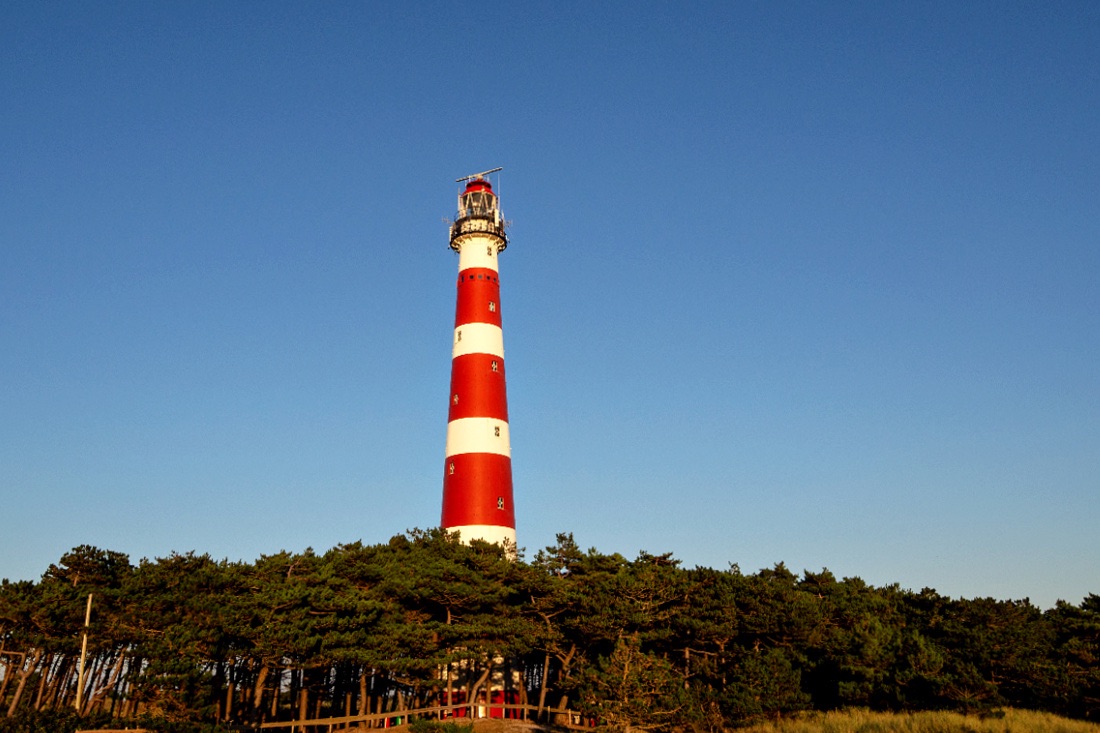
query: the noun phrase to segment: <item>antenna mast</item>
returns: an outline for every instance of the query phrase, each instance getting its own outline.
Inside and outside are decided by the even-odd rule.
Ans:
[[[473,174],[456,179],[456,183],[460,183],[471,180],[477,179],[481,179],[490,174],[503,170],[503,167],[498,167],[492,169]]]

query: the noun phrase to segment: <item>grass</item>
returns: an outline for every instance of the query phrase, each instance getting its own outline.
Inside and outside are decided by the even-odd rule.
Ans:
[[[1006,709],[991,715],[978,716],[944,711],[905,713],[884,713],[856,710],[822,713],[808,713],[797,717],[771,722],[760,723],[741,729],[738,733],[1100,733],[1100,724],[1062,718],[1053,714],[1022,710]]]

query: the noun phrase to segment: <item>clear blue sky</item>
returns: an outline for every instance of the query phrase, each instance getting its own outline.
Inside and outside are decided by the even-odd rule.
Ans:
[[[531,554],[563,530],[604,552],[672,552],[688,566],[812,569],[957,596],[1079,601],[1100,585],[1100,5],[1096,3],[555,3],[6,2],[0,17],[0,578],[35,579],[68,548],[85,543],[145,558],[192,550],[234,560],[359,540],[370,543],[439,522],[456,265],[442,218],[453,215],[458,176],[501,165],[502,208],[514,224],[501,268],[519,543]]]

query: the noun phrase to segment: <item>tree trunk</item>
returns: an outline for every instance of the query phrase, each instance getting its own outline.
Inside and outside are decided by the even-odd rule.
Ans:
[[[115,695],[112,696],[112,715],[115,715],[115,699],[120,700],[117,717],[122,718],[130,717],[136,704],[133,699],[134,687],[132,680],[139,678],[144,663],[142,657],[130,657],[124,665],[124,671],[116,685]]]
[[[471,705],[476,705],[476,696],[480,690],[481,687],[490,676],[493,669],[493,667],[491,660],[488,665],[477,681],[471,686],[469,690],[467,703]],[[486,705],[486,712],[488,712],[488,705]]]
[[[69,706],[67,702],[71,690],[74,696],[79,680],[79,656],[66,660],[63,670],[63,674],[59,675],[56,686],[55,684],[47,699],[48,706],[58,709]],[[73,700],[75,708],[75,696]]]
[[[282,681],[284,672],[281,668],[276,671],[276,677],[274,681],[270,713],[270,717],[273,719],[277,718],[278,709],[281,693]]]
[[[48,680],[56,675],[52,671],[60,655],[55,654],[51,654],[48,662],[44,665],[44,669],[40,674],[40,678],[33,708],[37,711],[41,709],[41,704],[44,697]]]
[[[290,710],[290,716],[292,720],[297,715],[300,698],[300,692],[303,686],[300,670],[289,669],[290,679],[290,686],[288,698],[288,706]]]
[[[268,675],[269,675],[269,665],[263,664],[256,679],[253,689],[251,704],[252,712],[251,714],[254,719],[260,719],[256,722],[262,722],[263,696]]]
[[[538,706],[537,719],[539,723],[544,722],[543,718],[546,698],[548,690],[548,678],[550,663],[550,654],[546,651],[544,659]]]
[[[445,704],[450,705],[454,705],[454,696],[452,668],[452,665],[449,661],[446,665],[446,697]],[[450,717],[454,718],[454,710],[451,708],[448,712]]]
[[[559,655],[559,660],[562,664],[562,668],[559,674],[560,679],[564,681],[569,678],[571,671],[571,664],[576,652],[576,645],[572,644],[569,653],[563,657]],[[568,694],[563,694],[560,699],[558,705],[558,709],[567,709],[569,700]],[[566,714],[557,714],[559,719],[554,721],[559,724],[568,725],[571,723]]]
[[[34,657],[27,661],[25,669],[21,670],[20,677],[20,681],[15,691],[11,702],[7,712],[7,717],[12,717],[19,703],[27,681],[32,671],[37,667],[42,655],[42,650],[35,650]]]
[[[224,704],[224,711],[222,719],[224,722],[228,722],[231,718],[233,713],[233,709],[235,685],[232,681],[226,683],[226,688]]]
[[[12,671],[12,663],[9,661],[5,666],[5,672],[3,681],[0,685],[0,704],[6,697],[6,692],[13,674]],[[20,665],[21,667],[25,660],[25,655],[20,655]]]
[[[89,710],[91,701],[93,697],[93,692],[98,688],[97,679],[99,677],[104,676],[110,657],[109,652],[105,652],[94,655],[90,669],[86,675],[84,688],[79,694],[79,698],[82,702],[78,713],[83,714],[83,712]],[[77,681],[79,685],[79,665],[77,668]]]
[[[94,699],[90,699],[82,713],[89,713],[93,711],[97,705],[101,706],[103,701],[116,685],[124,665],[125,657],[121,652],[117,658],[108,678],[100,688]]]
[[[522,715],[517,717],[521,717],[524,721],[528,720],[528,711],[526,707],[529,703],[528,690],[528,685],[529,681],[527,673],[527,668],[525,664],[521,670],[519,694],[519,703],[525,706],[522,711]]]

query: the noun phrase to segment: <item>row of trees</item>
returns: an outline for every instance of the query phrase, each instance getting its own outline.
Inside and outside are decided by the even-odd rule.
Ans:
[[[544,708],[577,708],[618,729],[633,726],[719,730],[741,721],[802,710],[860,706],[878,710],[965,709],[1010,705],[1093,719],[1100,717],[1100,597],[1091,595],[1079,606],[1062,603],[1045,613],[1026,601],[955,600],[933,592],[871,587],[856,578],[836,579],[828,570],[796,576],[781,564],[750,576],[737,569],[682,568],[670,555],[640,554],[635,560],[580,549],[568,534],[527,562],[490,545],[463,546],[439,531],[413,531],[380,545],[345,544],[323,554],[282,552],[250,563],[219,562],[205,555],[177,555],[132,565],[124,554],[83,546],[63,556],[37,583],[4,581],[0,589],[0,714],[74,707],[87,595],[95,595],[80,712],[126,718],[145,713],[172,719],[243,723],[408,709],[451,699],[474,700],[502,687],[510,699]]]

